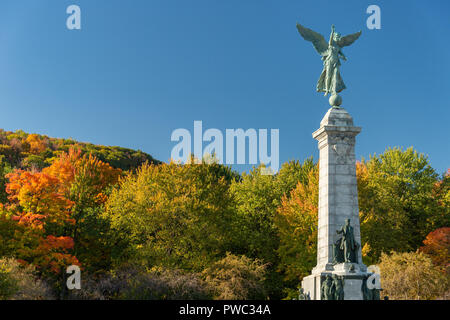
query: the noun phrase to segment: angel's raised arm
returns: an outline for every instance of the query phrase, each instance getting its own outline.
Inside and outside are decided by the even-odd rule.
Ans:
[[[332,45],[335,31],[334,25],[333,24],[331,30],[332,30],[330,34],[328,45],[330,46]]]

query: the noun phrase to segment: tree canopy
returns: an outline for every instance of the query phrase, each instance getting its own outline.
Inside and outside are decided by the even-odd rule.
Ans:
[[[19,296],[27,286],[19,279],[36,279],[36,294],[29,297],[47,296],[49,287],[55,296],[66,298],[64,275],[65,267],[73,264],[80,265],[87,288],[84,297],[149,299],[207,297],[219,299],[278,299],[295,297],[302,278],[310,273],[316,262],[319,170],[312,158],[284,163],[277,174],[268,176],[263,164],[242,175],[211,159],[201,163],[192,157],[188,163],[161,163],[140,152],[122,148],[97,146],[16,131],[12,133],[1,131],[0,136],[0,235],[0,298]],[[428,299],[442,296],[441,280],[448,277],[450,209],[449,172],[440,177],[431,166],[426,156],[412,149],[393,148],[356,164],[363,258],[367,265],[381,263],[386,291],[390,297],[401,298],[410,297]],[[410,281],[417,281],[417,274],[422,274],[429,284],[411,285]],[[404,276],[388,276],[402,271]]]

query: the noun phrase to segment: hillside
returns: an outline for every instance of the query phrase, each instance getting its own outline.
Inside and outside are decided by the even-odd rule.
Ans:
[[[8,171],[15,168],[26,169],[41,169],[50,165],[62,152],[66,152],[71,148],[79,149],[84,153],[90,153],[99,159],[110,164],[113,168],[119,168],[123,170],[133,170],[147,161],[150,163],[161,163],[150,155],[139,150],[135,150],[114,146],[108,146],[96,145],[89,143],[80,142],[70,139],[52,138],[44,135],[34,134],[29,134],[21,130],[13,132],[7,131],[0,129],[0,158],[2,169]]]

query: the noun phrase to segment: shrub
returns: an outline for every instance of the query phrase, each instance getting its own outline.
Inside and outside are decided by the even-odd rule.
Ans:
[[[0,300],[5,300],[11,298],[17,290],[17,285],[10,275],[11,270],[6,264],[2,263],[0,265]]]
[[[207,283],[214,289],[214,299],[224,300],[266,299],[266,292],[264,283],[267,265],[263,264],[258,259],[252,260],[244,256],[237,256],[227,253],[226,257],[212,265],[203,272]]]
[[[431,258],[422,252],[415,252],[399,253],[393,252],[389,255],[383,253],[381,257],[381,262],[379,265],[381,272],[381,285],[384,290],[383,293],[393,300],[424,300],[435,299],[442,296],[448,288],[449,282],[444,273],[441,272],[441,269],[433,264]]]
[[[35,273],[35,269],[32,265],[22,266],[17,260],[10,258],[2,258],[0,261],[0,299],[23,300],[37,300],[52,299],[53,297],[50,289],[45,282],[36,277]]]
[[[81,290],[73,290],[68,298],[75,299],[88,299],[107,300],[114,299],[137,300],[179,300],[212,299],[210,291],[206,283],[195,273],[184,273],[180,271],[163,269],[145,270],[134,267],[127,267],[115,272],[111,272],[100,277],[90,277],[82,279],[82,285]]]

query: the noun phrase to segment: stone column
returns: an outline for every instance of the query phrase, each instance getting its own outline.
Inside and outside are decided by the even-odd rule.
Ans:
[[[320,152],[319,165],[319,207],[317,265],[313,272],[318,272],[333,269],[332,265],[333,257],[332,247],[338,238],[336,231],[344,225],[346,219],[350,219],[353,228],[356,241],[360,244],[360,230],[355,158],[355,136],[361,131],[360,127],[353,126],[353,119],[344,108],[332,107],[328,111],[320,123],[320,128],[312,134],[317,141]],[[361,249],[359,246],[358,255],[358,261],[361,265]]]
[[[317,139],[320,152],[319,165],[319,196],[317,264],[310,276],[303,278],[302,287],[309,298],[315,300],[321,300],[321,287],[327,277],[337,277],[344,280],[344,300],[362,300],[364,296],[362,289],[364,280],[368,277],[367,269],[362,262],[361,251],[361,244],[358,201],[355,158],[355,138],[362,128],[353,126],[353,119],[344,108],[334,106],[328,110],[320,124],[320,128],[313,133],[313,138]],[[350,219],[350,224],[353,228],[355,240],[358,244],[356,263],[333,262],[333,245],[343,236],[336,233],[344,225],[347,219]]]

